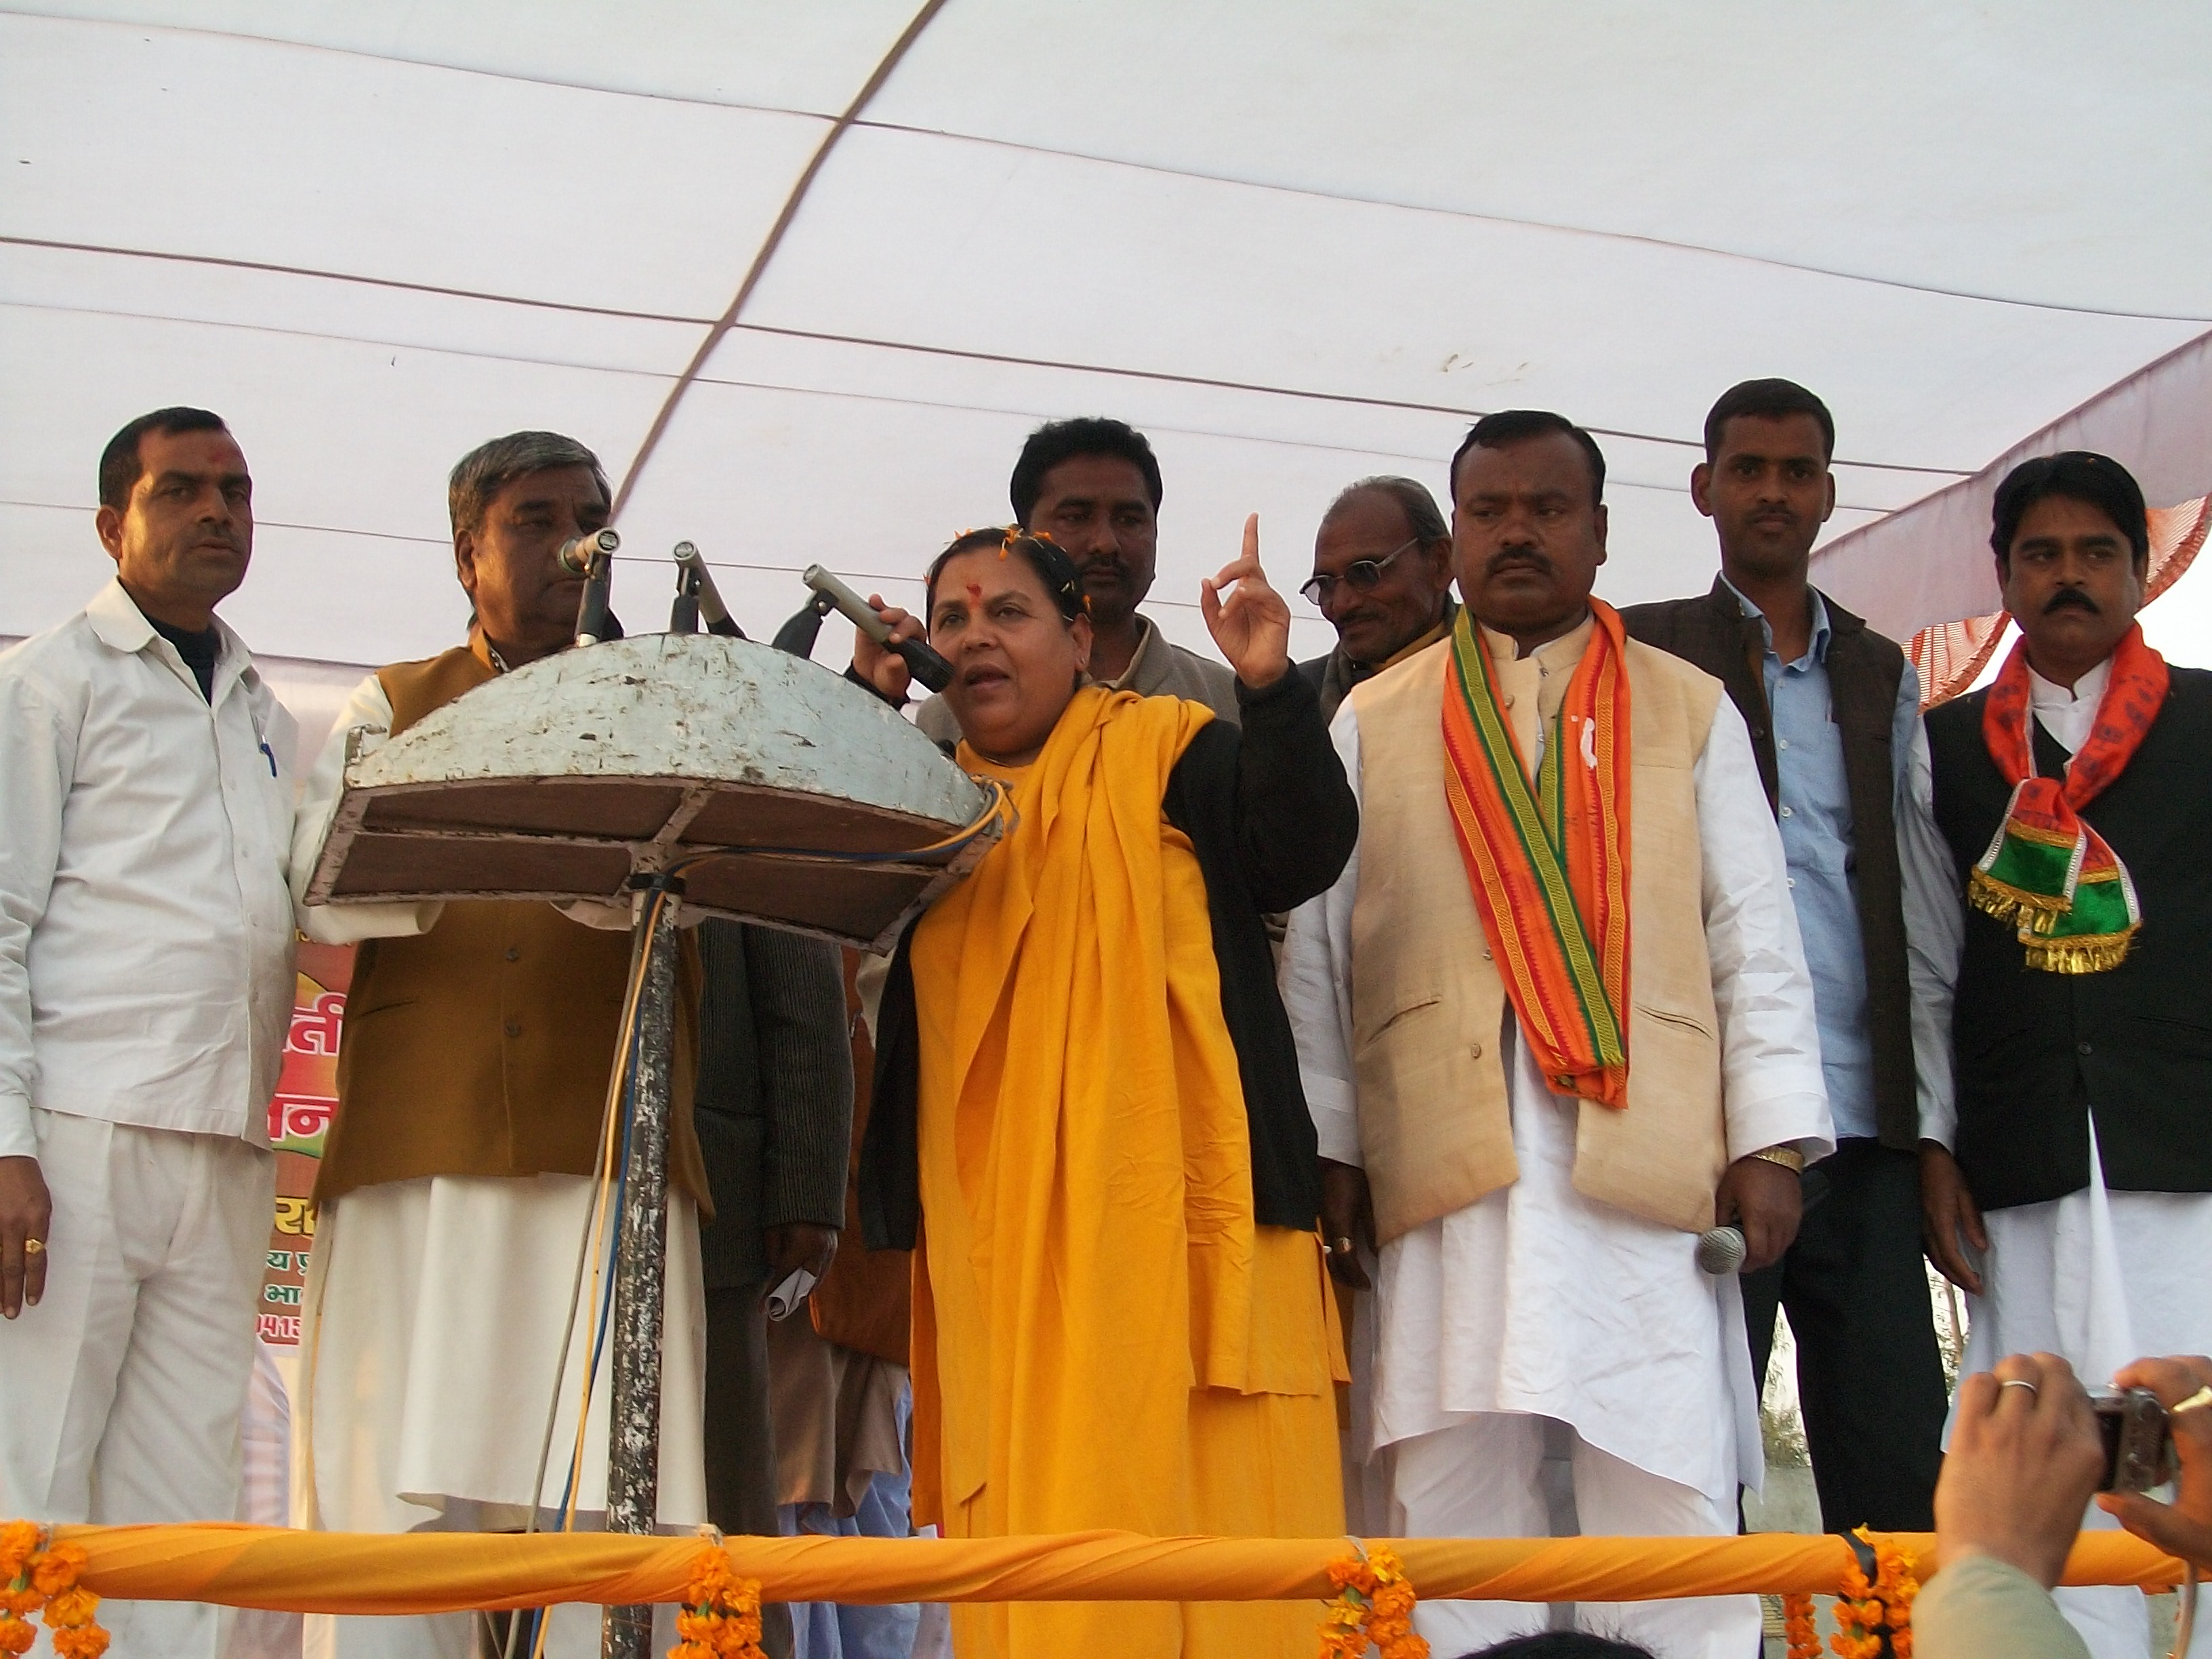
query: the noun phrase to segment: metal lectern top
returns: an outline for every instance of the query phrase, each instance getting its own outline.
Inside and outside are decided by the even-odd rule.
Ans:
[[[686,860],[684,906],[887,950],[913,914],[971,867],[995,838],[996,826],[934,852],[988,812],[991,798],[894,709],[836,672],[763,644],[708,635],[653,635],[560,652],[472,690],[382,744],[349,757],[340,803],[307,891],[309,903],[462,898],[624,900],[628,877]]]

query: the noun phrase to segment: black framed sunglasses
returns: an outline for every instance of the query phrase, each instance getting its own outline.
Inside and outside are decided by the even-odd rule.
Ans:
[[[1346,567],[1341,577],[1316,574],[1298,589],[1302,596],[1318,609],[1325,605],[1340,579],[1357,592],[1371,592],[1378,584],[1386,568],[1406,551],[1419,544],[1419,536],[1410,538],[1382,557],[1357,560]]]

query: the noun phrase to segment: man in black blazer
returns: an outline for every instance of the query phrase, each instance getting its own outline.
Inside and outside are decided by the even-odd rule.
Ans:
[[[1929,1255],[1975,1297],[1965,1370],[1985,1370],[2010,1352],[2053,1351],[2094,1386],[2139,1354],[2212,1352],[2212,672],[2166,665],[2135,624],[2148,573],[2148,518],[2136,480],[2106,456],[2073,452],[2022,463],[1998,487],[1992,539],[1998,579],[2022,637],[1992,685],[1928,714],[1933,813],[1959,871],[1948,949],[1958,963],[1952,1011],[1956,1102],[1923,1118],[1921,1156]],[[2059,1590],[2060,1603],[2096,1655],[2142,1654],[2148,1639],[2142,1597],[2130,1590]],[[2086,1525],[2112,1524],[2094,1507]]]
[[[1943,1069],[1948,1032],[1915,1012],[1913,935],[1926,936],[1928,912],[1948,904],[1942,856],[1923,823],[1916,843],[1901,841],[1897,808],[1920,735],[1918,678],[1899,647],[1810,585],[1809,551],[1835,505],[1833,418],[1817,395],[1784,379],[1744,381],[1720,397],[1705,419],[1706,456],[1690,477],[1692,500],[1717,528],[1723,569],[1706,595],[1624,608],[1621,617],[1631,635],[1681,656],[1719,678],[1746,722],[1789,863],[1790,892],[1812,974],[1836,1152],[1803,1175],[1804,1219],[1784,1259],[1741,1279],[1754,1377],[1764,1383],[1780,1304],[1796,1338],[1797,1381],[1825,1527],[1929,1530],[1948,1399],[1922,1255],[1917,1164],[1920,1074]]]
[[[695,1118],[716,1214],[700,1229],[708,1331],[704,1447],[708,1516],[725,1533],[777,1534],[775,1461],[769,1417],[764,1296],[797,1269],[824,1274],[837,1248],[845,1206],[854,1084],[839,953],[832,945],[762,927],[710,919],[697,929],[703,974]],[[787,1613],[775,1606],[763,1610],[763,1645],[780,1659],[792,1646]]]

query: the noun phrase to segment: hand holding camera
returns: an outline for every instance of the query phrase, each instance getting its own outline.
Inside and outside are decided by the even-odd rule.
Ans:
[[[2048,1589],[2057,1581],[2090,1497],[2109,1469],[2099,1427],[2089,1398],[2064,1358],[2048,1353],[2007,1356],[1992,1370],[1967,1376],[1960,1386],[1952,1442],[1935,1496],[1939,1561],[1947,1566],[1963,1555],[1984,1554],[2014,1566]]]
[[[2147,1391],[2158,1403],[2170,1435],[2172,1457],[2179,1466],[2179,1486],[2172,1503],[2161,1503],[2124,1487],[2106,1491],[2096,1501],[2133,1534],[2199,1567],[2212,1568],[2212,1359],[2199,1355],[2138,1360],[2118,1373],[2113,1381],[2122,1389]]]

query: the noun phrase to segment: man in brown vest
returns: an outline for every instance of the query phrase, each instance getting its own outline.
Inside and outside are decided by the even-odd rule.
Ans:
[[[340,1050],[337,1109],[317,1182],[318,1229],[307,1295],[300,1413],[307,1526],[370,1532],[519,1529],[532,1517],[557,1529],[567,1501],[588,1518],[605,1509],[611,1360],[601,1352],[583,1432],[575,1420],[611,1275],[587,1256],[606,1097],[631,954],[626,915],[599,907],[496,901],[300,906],[301,929],[325,942],[360,941]],[[574,639],[581,586],[556,557],[565,540],[605,526],[611,495],[596,457],[580,443],[552,433],[523,431],[481,447],[456,466],[448,489],[457,573],[474,609],[467,642],[430,659],[388,666],[363,683],[341,714],[303,794],[294,848],[295,896],[303,892],[336,807],[349,738],[393,736],[474,687],[562,649]],[[659,1501],[664,1524],[706,1520],[701,1437],[704,1334],[697,1212],[708,1193],[692,1115],[697,963],[690,949],[681,971],[672,1127]],[[474,1619],[337,1620],[336,1653],[466,1659],[474,1650]],[[549,1653],[598,1651],[598,1608],[555,1608]],[[596,1248],[605,1270],[611,1229]]]
[[[1335,888],[1293,915],[1282,973],[1324,1163],[1323,1228],[1340,1280],[1364,1285],[1358,1244],[1375,1250],[1368,1443],[1389,1511],[1367,1524],[1416,1536],[1733,1534],[1739,1471],[1756,1480],[1760,1448],[1736,1287],[1698,1267],[1698,1236],[1719,1220],[1741,1226],[1754,1265],[1778,1257],[1796,1230],[1801,1161],[1831,1150],[1812,1000],[1773,820],[1762,810],[1745,727],[1711,676],[1622,635],[1618,615],[1589,593],[1606,551],[1602,456],[1588,434],[1552,413],[1511,410],[1479,422],[1452,464],[1454,560],[1465,607],[1449,637],[1354,688],[1332,731],[1363,803],[1358,848]],[[1758,1643],[1758,1603],[1750,1597],[1581,1606],[1577,1618],[1683,1659],[1739,1659]],[[1522,1603],[1424,1602],[1416,1619],[1437,1652],[1460,1653],[1545,1626],[1545,1610]],[[1547,1451],[1571,1462],[1575,1516],[1551,1513],[1539,1475]]]
[[[1816,395],[1786,380],[1756,380],[1731,388],[1705,419],[1706,459],[1692,471],[1691,496],[1719,536],[1722,568],[1709,594],[1624,610],[1627,631],[1720,678],[1750,731],[1768,804],[1777,816],[1815,993],[1823,1068],[1838,1150],[1805,1175],[1805,1221],[1789,1254],[1743,1281],[1754,1380],[1763,1382],[1780,1304],[1790,1310],[1807,1432],[1826,1528],[1928,1531],[1948,1399],[1920,1249],[1919,1079],[1948,1075],[1945,1030],[1934,1016],[1940,975],[1928,951],[1933,906],[1948,903],[1942,848],[1917,816],[1895,811],[1921,733],[1918,677],[1899,647],[1808,584],[1809,550],[1834,505],[1832,416]],[[1929,989],[1913,995],[1915,961]],[[1918,954],[1908,955],[1908,931],[1923,940]]]

